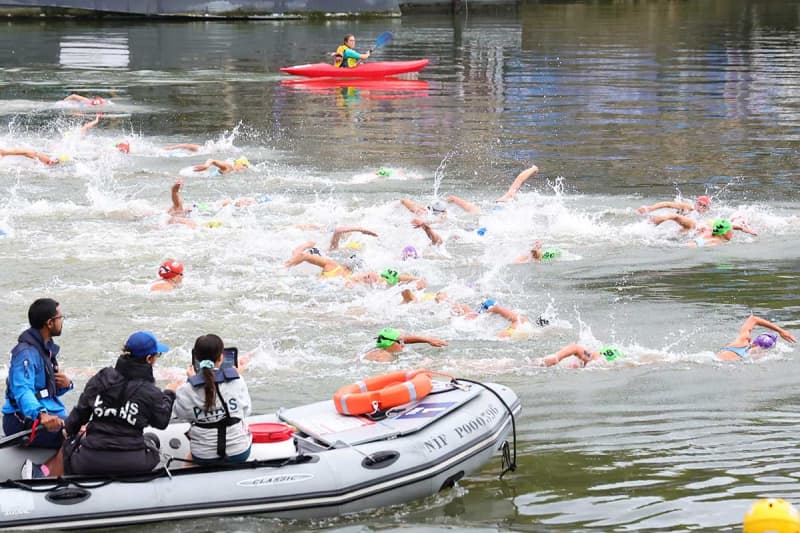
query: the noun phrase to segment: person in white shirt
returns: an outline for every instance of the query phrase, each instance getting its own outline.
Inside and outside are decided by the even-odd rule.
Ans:
[[[196,463],[236,463],[246,461],[250,453],[252,438],[244,419],[250,414],[252,402],[245,382],[235,367],[222,368],[224,344],[220,336],[208,334],[197,338],[192,350],[193,362],[187,372],[189,379],[177,389],[173,413],[174,418],[192,423],[189,433],[191,458]]]

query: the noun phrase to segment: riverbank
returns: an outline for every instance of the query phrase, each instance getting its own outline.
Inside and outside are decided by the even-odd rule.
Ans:
[[[123,0],[98,0],[90,2],[83,0],[60,1],[48,0],[5,0],[0,7],[0,17],[13,18],[95,19],[100,18],[148,18],[191,19],[272,20],[295,19],[384,18],[398,17],[405,14],[436,13],[459,13],[463,12],[484,13],[504,12],[517,9],[519,0],[414,0],[406,3],[396,0],[343,0],[335,1],[307,0],[303,2],[293,1],[290,6],[283,0],[243,0],[224,2],[198,2],[190,0],[174,0],[168,3],[134,3]]]

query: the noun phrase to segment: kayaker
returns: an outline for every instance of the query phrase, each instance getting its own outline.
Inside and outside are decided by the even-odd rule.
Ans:
[[[138,331],[129,336],[114,367],[105,367],[89,380],[77,403],[67,419],[64,428],[66,439],[62,450],[64,471],[68,474],[109,475],[148,472],[160,462],[160,454],[145,438],[143,429],[149,426],[164,430],[169,423],[178,383],[171,383],[163,392],[155,384],[153,366],[162,353],[169,351],[169,347],[159,342],[152,332]],[[22,479],[33,479],[57,474],[51,466],[48,470],[27,460],[23,468]]]
[[[371,50],[363,54],[359,53],[354,49],[356,40],[353,34],[347,34],[344,38],[344,44],[340,45],[334,54],[334,67],[351,68],[358,66],[359,62],[368,59],[371,54]]]
[[[244,419],[250,415],[252,403],[246,383],[235,367],[222,368],[224,345],[223,340],[215,334],[208,334],[197,338],[192,350],[193,364],[187,369],[188,381],[177,389],[173,413],[176,418],[191,423],[188,433],[192,461],[199,463],[237,463],[246,461],[250,455],[252,438]]]

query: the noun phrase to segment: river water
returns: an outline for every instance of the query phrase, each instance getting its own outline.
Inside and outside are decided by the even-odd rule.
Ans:
[[[196,336],[212,331],[250,355],[246,377],[259,412],[321,399],[361,376],[423,365],[453,375],[508,384],[520,395],[524,409],[517,422],[518,471],[498,481],[499,459],[446,493],[410,504],[319,522],[284,522],[256,517],[156,525],[153,531],[297,529],[357,531],[401,529],[571,531],[736,530],[752,500],[777,495],[799,504],[797,348],[782,341],[764,360],[722,364],[714,358],[752,311],[800,333],[798,230],[800,134],[800,6],[782,1],[711,0],[703,2],[552,2],[524,5],[515,16],[431,16],[372,21],[294,22],[5,22],[0,37],[0,148],[34,148],[72,161],[52,169],[14,157],[0,158],[0,289],[0,338],[9,350],[25,324],[30,301],[48,295],[60,301],[68,318],[61,338],[63,367],[82,385],[94,369],[112,363],[129,332],[150,328],[174,349],[158,363],[163,383],[181,374]],[[399,288],[348,287],[319,279],[316,266],[283,267],[294,247],[309,239],[324,247],[332,225],[365,225],[380,236],[357,238],[369,269],[391,267],[425,277],[429,287],[475,307],[487,297],[531,317],[546,315],[552,324],[503,341],[495,335],[506,326],[500,317],[453,318],[446,305],[424,302],[401,307]],[[416,79],[380,85],[287,84],[278,67],[324,60],[346,32],[355,33],[363,50],[385,29],[394,32],[393,42],[377,50],[373,60],[431,59]],[[711,217],[741,217],[759,236],[738,233],[728,245],[693,250],[670,222],[656,228],[635,211],[639,205],[705,194],[713,196]],[[406,196],[426,206],[436,194],[461,196],[483,207],[478,216],[451,207],[441,249],[432,249],[399,201]],[[170,185],[183,174],[186,203],[208,203],[245,194],[262,202],[204,216],[223,225],[197,229],[165,224]],[[357,360],[381,328],[389,326],[447,339],[448,347],[408,346],[396,363],[376,364]],[[622,361],[584,369],[534,367],[532,360],[575,340],[593,348],[612,343],[626,353]],[[95,111],[55,104],[72,91],[111,98],[99,125],[82,138],[79,129]],[[215,177],[193,174],[187,168],[206,159],[244,156],[253,164],[247,172]],[[160,263],[170,257],[187,265],[182,289],[159,294],[148,291]],[[509,264],[537,239],[564,252],[560,260],[541,264]],[[516,174],[534,163],[542,169],[505,208],[494,205]],[[182,141],[204,144],[200,154],[168,154],[161,147]],[[403,263],[399,254],[405,245],[417,246],[423,257]],[[113,148],[122,139],[132,146],[127,156]],[[376,176],[378,168],[391,168],[391,177]]]

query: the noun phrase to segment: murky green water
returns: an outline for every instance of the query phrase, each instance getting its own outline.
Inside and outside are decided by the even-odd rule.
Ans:
[[[559,531],[736,530],[751,501],[770,494],[798,503],[796,348],[783,343],[764,361],[719,365],[712,355],[732,339],[751,310],[798,333],[798,162],[800,158],[800,8],[793,2],[732,1],[526,4],[517,17],[407,17],[387,22],[130,23],[6,22],[0,32],[0,148],[25,147],[72,155],[74,164],[56,170],[0,159],[0,279],[0,340],[10,350],[32,299],[47,294],[61,301],[69,318],[62,339],[64,363],[84,382],[89,369],[108,364],[127,335],[135,329],[153,329],[175,348],[161,363],[165,378],[181,373],[194,337],[211,330],[254,355],[248,379],[260,411],[324,398],[344,383],[388,368],[354,359],[382,327],[391,325],[448,339],[447,349],[410,348],[391,369],[421,366],[507,384],[521,395],[517,472],[498,482],[499,461],[461,483],[458,489],[420,502],[323,522],[278,522],[257,517],[157,525],[158,531],[334,528],[340,530],[443,529]],[[431,288],[473,305],[490,296],[530,317],[547,314],[554,325],[512,342],[495,339],[503,320],[462,321],[436,305],[400,306],[397,291],[324,285],[313,268],[284,269],[292,248],[308,238],[324,243],[328,235],[299,225],[362,224],[380,233],[362,251],[371,269],[394,266],[426,277]],[[431,59],[417,79],[391,85],[286,84],[280,66],[322,61],[346,32],[356,33],[363,48],[388,28],[395,39],[376,53],[375,60]],[[187,201],[211,202],[227,196],[268,194],[271,201],[247,209],[223,211],[223,228],[194,230],[163,225],[171,182],[189,166],[207,158],[247,156],[255,167],[242,176],[185,177]],[[712,195],[712,217],[742,217],[758,232],[757,238],[739,234],[726,246],[690,250],[673,225],[654,228],[635,208],[677,196]],[[402,196],[429,203],[434,191],[467,197],[484,208],[480,217],[453,211],[444,230],[446,252],[431,250],[398,201]],[[614,342],[628,357],[618,365],[582,370],[536,368],[529,361],[575,340],[594,347]],[[92,114],[53,105],[71,91],[110,97],[114,103],[85,140],[74,132]],[[186,285],[175,294],[151,295],[146,286],[165,257],[177,257],[187,265]],[[562,260],[547,265],[510,265],[536,238],[566,251]],[[497,212],[492,201],[533,161],[542,171],[523,188],[518,201]],[[159,148],[177,142],[211,143],[199,156],[169,157]],[[420,248],[424,259],[408,265],[398,259],[407,243]],[[112,148],[120,138],[132,142],[126,157]],[[396,170],[391,180],[374,176],[380,166]]]

